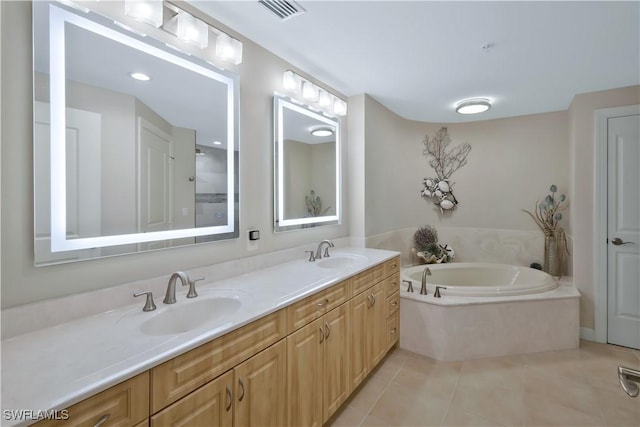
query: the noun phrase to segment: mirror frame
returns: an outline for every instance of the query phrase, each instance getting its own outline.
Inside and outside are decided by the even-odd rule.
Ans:
[[[65,58],[65,23],[69,23],[139,50],[227,85],[227,201],[227,225],[159,231],[144,233],[134,233],[94,237],[67,239],[65,158],[66,90],[65,61],[50,61],[51,117],[51,252],[62,252],[82,249],[97,248],[174,239],[233,233],[231,238],[237,238],[240,232],[234,225],[238,222],[235,217],[236,199],[236,175],[234,159],[238,145],[239,111],[239,81],[238,75],[218,69],[214,70],[214,66],[199,65],[185,55],[162,48],[163,42],[147,37],[143,41],[137,38],[134,33],[125,33],[103,25],[100,20],[106,23],[109,19],[90,11],[86,14],[90,19],[70,11],[58,4],[49,3],[50,47],[50,58]]]
[[[341,223],[342,213],[342,142],[340,120],[336,117],[330,117],[319,112],[313,111],[300,102],[276,93],[274,97],[274,231],[278,232],[301,229],[312,226],[321,225],[335,225]],[[336,186],[335,215],[329,215],[314,217],[295,218],[289,219],[285,218],[284,213],[285,200],[284,187],[285,180],[284,173],[284,113],[285,108],[310,117],[335,128],[336,160],[335,166],[336,180]]]

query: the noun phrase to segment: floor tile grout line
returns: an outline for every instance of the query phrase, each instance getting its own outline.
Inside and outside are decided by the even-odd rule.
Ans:
[[[407,357],[405,359],[395,373],[389,380],[375,399],[371,405],[366,411],[366,413],[364,417],[358,425],[360,427],[361,427],[364,422],[378,402],[389,386],[397,376],[401,370],[405,365],[407,361]]]

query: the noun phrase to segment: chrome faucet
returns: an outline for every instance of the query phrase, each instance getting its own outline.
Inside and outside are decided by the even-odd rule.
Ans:
[[[423,272],[422,277],[420,294],[423,295],[427,295],[426,278],[427,276],[431,276],[432,275],[431,271],[429,267],[426,267]]]
[[[190,285],[191,283],[187,274],[181,271],[177,271],[172,274],[169,280],[165,297],[162,303],[168,304],[172,304],[176,303],[176,282],[178,278],[182,282],[182,286]]]
[[[316,259],[321,259],[323,255],[325,257],[330,257],[328,249],[330,248],[328,247],[334,247],[334,244],[329,240],[324,240],[319,243],[319,244],[316,251],[315,258]],[[322,252],[322,248],[325,243],[327,245],[324,251],[324,255]]]

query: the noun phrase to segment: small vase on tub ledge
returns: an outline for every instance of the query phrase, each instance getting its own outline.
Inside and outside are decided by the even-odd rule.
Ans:
[[[545,237],[544,244],[544,253],[543,270],[553,276],[561,277],[564,272],[564,264],[565,254],[569,255],[565,231],[557,225],[562,219],[562,211],[567,210],[567,205],[563,204],[566,200],[566,196],[562,193],[556,200],[557,185],[551,185],[550,192],[542,202],[537,202],[533,213],[527,210],[522,210],[532,218],[542,231]]]

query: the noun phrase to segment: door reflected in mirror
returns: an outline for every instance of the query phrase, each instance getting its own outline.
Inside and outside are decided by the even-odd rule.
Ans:
[[[212,66],[207,62],[167,47],[164,42],[132,32],[95,12],[81,13],[54,2],[33,2],[34,67],[34,168],[35,190],[35,264],[42,265],[80,260],[238,237],[238,145],[237,136],[238,76]]]
[[[341,201],[340,154],[340,128],[338,120],[308,109],[284,97],[275,95],[274,100],[275,162],[275,231],[285,231],[325,225],[340,224]]]

